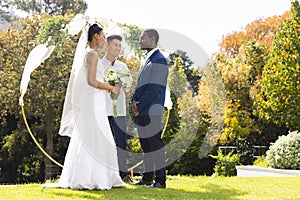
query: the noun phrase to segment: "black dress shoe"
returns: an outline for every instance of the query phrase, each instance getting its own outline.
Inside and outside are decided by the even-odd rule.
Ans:
[[[130,185],[134,184],[134,183],[132,179],[128,174],[127,176],[126,176],[122,178],[123,182],[127,183],[128,184],[132,184]]]
[[[147,181],[140,179],[142,180],[137,181],[139,182],[134,183],[134,185],[152,185],[153,183],[153,181]]]
[[[156,182],[151,185],[147,187],[150,188],[166,188],[166,184],[164,184],[166,183],[162,184],[158,182]]]

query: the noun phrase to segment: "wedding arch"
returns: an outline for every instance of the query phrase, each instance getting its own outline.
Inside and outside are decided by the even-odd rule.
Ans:
[[[91,24],[97,23],[104,27],[107,34],[111,33],[118,34],[122,34],[126,31],[117,23],[107,19],[101,19],[94,17],[87,16],[83,14],[77,14],[61,31],[63,31],[71,36],[81,34],[77,45],[76,50],[73,61],[72,68],[69,81],[72,81],[72,74],[76,73],[81,65],[81,60],[83,59],[84,51],[86,46],[88,29]],[[47,42],[38,45],[30,52],[23,70],[22,78],[20,84],[20,92],[19,105],[20,105],[24,122],[29,133],[34,142],[40,150],[47,158],[60,167],[64,166],[49,155],[39,143],[32,132],[28,123],[27,120],[24,107],[24,96],[26,93],[30,79],[30,76],[33,71],[40,66],[40,64],[46,60],[51,55],[54,50],[56,46]],[[170,92],[171,91],[167,90],[166,104],[167,110],[166,122],[164,127],[162,137],[167,127],[170,112],[171,107],[172,109],[172,102],[170,98]],[[131,170],[136,167],[143,163],[142,161],[130,168]],[[65,101],[70,101],[66,95]]]
[[[199,66],[198,70],[202,72],[201,82],[203,79],[208,88],[209,92],[208,98],[212,102],[208,109],[211,114],[211,118],[210,125],[199,150],[199,158],[206,157],[216,143],[223,125],[223,119],[225,107],[225,91],[222,79],[214,68],[207,65],[208,61],[208,57],[199,45],[183,35],[166,29],[159,29],[161,46],[171,52],[174,52],[174,48],[188,50],[188,54],[194,62],[196,60],[195,66]],[[97,23],[104,27],[106,33],[122,34],[126,32],[121,25],[110,20],[94,18],[82,14],[78,14],[64,27],[60,30],[71,35],[78,35],[81,33],[76,49],[74,57],[69,81],[72,81],[72,77],[78,70],[81,65],[83,57],[87,42],[87,32],[90,24]],[[52,54],[56,46],[52,43],[47,41],[38,45],[30,52],[26,62],[22,76],[20,87],[20,92],[19,105],[21,106],[23,118],[27,129],[34,142],[46,157],[58,166],[64,167],[48,154],[37,141],[29,126],[26,118],[23,99],[27,89],[31,73]],[[199,111],[197,107],[193,110],[187,110],[191,108],[186,107],[185,125],[190,125],[190,131],[185,133],[177,133],[175,137],[165,146],[166,153],[170,152],[167,165],[175,161],[184,153],[183,149],[187,149],[192,143],[196,135],[198,128],[198,121],[200,118]],[[165,106],[167,110],[166,118],[162,136],[164,135],[172,107],[172,103],[168,87],[166,92]],[[133,169],[142,164],[140,157],[140,153],[131,152],[133,156],[137,156],[136,164],[128,169],[133,173]],[[195,98],[190,95],[189,99],[195,105]],[[176,94],[174,88],[171,88],[173,94],[179,96],[182,94]],[[192,120],[189,114],[196,111]],[[66,94],[65,102],[70,100]],[[186,86],[180,89],[188,89]],[[179,87],[175,84],[175,89]],[[48,39],[51,41],[51,35]]]

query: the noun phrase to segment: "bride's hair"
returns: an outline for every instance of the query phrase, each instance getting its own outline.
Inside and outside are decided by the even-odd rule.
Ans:
[[[92,39],[94,34],[97,34],[101,32],[102,31],[104,30],[99,26],[96,24],[94,24],[90,26],[88,32],[88,41],[90,42]]]

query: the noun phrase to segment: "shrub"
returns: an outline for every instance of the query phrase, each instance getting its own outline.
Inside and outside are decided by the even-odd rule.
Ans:
[[[268,162],[266,161],[264,156],[261,156],[257,158],[253,163],[253,165],[263,167],[268,167]]]
[[[300,169],[300,133],[297,131],[292,131],[294,132],[289,132],[289,134],[285,136],[280,136],[275,143],[272,143],[269,149],[266,153],[266,160],[270,166],[274,168],[285,169]]]
[[[237,174],[236,165],[240,164],[238,155],[232,153],[234,152],[232,151],[226,155],[223,154],[221,149],[218,149],[218,156],[210,155],[213,158],[218,159],[214,168],[215,174],[217,176],[236,176]]]

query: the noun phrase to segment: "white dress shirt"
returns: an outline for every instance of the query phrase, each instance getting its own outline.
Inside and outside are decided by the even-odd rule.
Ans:
[[[105,69],[104,75],[108,70],[113,70],[113,71],[118,69],[121,70],[128,70],[128,68],[126,64],[122,62],[117,60],[115,61],[113,66],[112,66],[110,61],[105,57],[104,57],[99,61],[101,64]],[[117,116],[126,116],[126,100],[125,93],[123,88],[121,88],[120,91],[120,95],[118,96],[117,103]],[[106,93],[106,104],[107,108],[106,108],[108,117],[109,116],[112,116],[113,107],[113,103],[109,93]]]
[[[144,70],[145,64],[150,57],[155,51],[160,50],[157,48],[152,49],[150,52],[148,52],[146,57],[142,63],[142,64],[139,70],[139,74]]]

